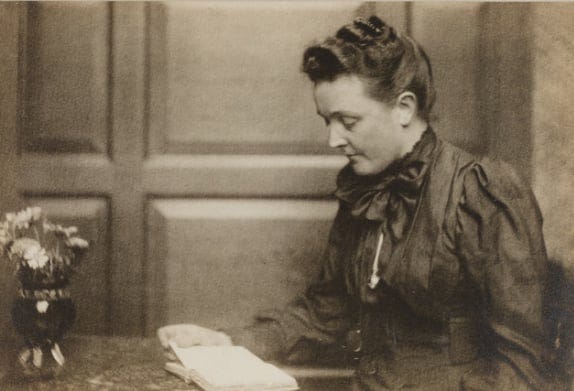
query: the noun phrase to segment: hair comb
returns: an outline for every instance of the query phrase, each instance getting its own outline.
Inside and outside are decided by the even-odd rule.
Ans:
[[[362,30],[372,36],[378,36],[382,34],[383,32],[382,27],[384,27],[384,24],[380,27],[371,22],[372,16],[368,21],[361,17],[357,17],[353,22],[354,25]]]

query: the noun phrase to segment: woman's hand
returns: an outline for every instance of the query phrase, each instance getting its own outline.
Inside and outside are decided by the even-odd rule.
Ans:
[[[228,346],[232,345],[231,338],[225,334],[217,331],[191,324],[176,324],[162,327],[157,330],[157,335],[161,344],[165,349],[169,349],[170,341],[181,347],[187,347],[197,345],[207,346],[220,345],[224,345]]]

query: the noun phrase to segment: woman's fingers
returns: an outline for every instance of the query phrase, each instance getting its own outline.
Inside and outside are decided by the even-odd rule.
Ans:
[[[234,345],[231,339],[227,334],[220,332],[218,332],[218,334],[217,345],[230,346]]]
[[[209,346],[212,345],[232,345],[230,337],[223,333],[206,328],[191,324],[179,324],[175,325],[170,325],[162,327],[157,330],[157,335],[160,342],[164,348],[168,349],[171,341],[180,347],[187,347],[197,345]]]
[[[172,340],[180,335],[191,333],[192,335],[195,326],[190,324],[176,324],[164,326],[158,329],[157,332],[158,339],[159,339],[162,346],[167,349],[171,340]]]
[[[201,336],[196,335],[192,334],[180,334],[170,339],[170,342],[174,343],[178,347],[184,348],[196,345],[202,345],[201,340],[202,342],[202,340]]]
[[[206,346],[227,345],[231,345],[231,341],[229,337],[222,333],[208,329],[199,328],[192,330],[188,330],[184,333],[181,333],[170,339],[170,341],[175,343],[179,347],[183,347],[183,348],[197,345]]]
[[[165,358],[170,361],[176,361],[178,360],[174,353],[170,350],[165,350],[164,353]]]
[[[157,336],[163,348],[167,349],[168,347],[169,349],[169,342],[170,338],[169,327],[171,326],[166,326],[159,328],[157,331]]]

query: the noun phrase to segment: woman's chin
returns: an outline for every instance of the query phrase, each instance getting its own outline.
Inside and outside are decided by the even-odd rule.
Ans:
[[[371,167],[365,164],[361,164],[361,162],[356,162],[352,160],[351,161],[351,167],[352,167],[355,174],[359,176],[364,176],[373,175],[374,173]]]
[[[361,159],[358,157],[354,156],[350,158],[350,163],[353,170],[356,175],[361,176],[366,176],[377,175],[381,173],[387,166],[382,164],[377,165],[372,163],[371,161],[366,161],[365,159]]]

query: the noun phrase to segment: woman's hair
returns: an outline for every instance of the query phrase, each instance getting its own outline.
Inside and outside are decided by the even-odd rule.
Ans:
[[[315,44],[307,48],[303,57],[303,70],[313,82],[332,81],[342,75],[356,75],[367,82],[369,94],[374,98],[386,103],[393,102],[402,92],[411,91],[417,98],[419,116],[428,121],[435,97],[432,79],[432,71],[429,59],[422,47],[409,37],[398,33],[376,16],[372,16],[368,19],[358,18],[350,24],[344,26],[337,31],[336,35],[328,38],[320,44]]]

